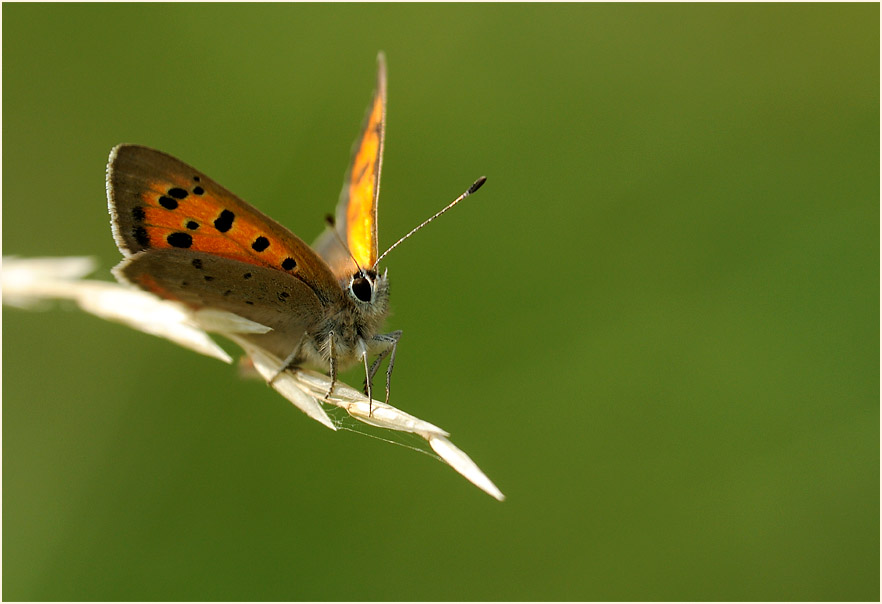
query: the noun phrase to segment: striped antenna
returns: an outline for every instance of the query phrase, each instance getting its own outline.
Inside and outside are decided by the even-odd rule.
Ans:
[[[379,256],[372,269],[376,267],[385,256],[396,247],[416,232],[443,214],[470,195],[477,191],[486,181],[486,177],[483,176],[478,179],[462,194],[449,204],[432,216],[417,226],[393,244]]]

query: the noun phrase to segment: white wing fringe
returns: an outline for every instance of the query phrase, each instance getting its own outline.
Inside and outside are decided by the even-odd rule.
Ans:
[[[38,307],[53,299],[72,299],[85,311],[105,319],[122,323],[140,331],[168,339],[190,350],[230,363],[232,359],[206,332],[219,333],[242,347],[258,372],[273,388],[311,418],[334,430],[335,426],[322,406],[322,402],[342,408],[353,418],[376,427],[415,434],[425,439],[438,456],[476,486],[499,501],[505,496],[467,455],[451,443],[446,431],[380,401],[371,401],[361,392],[338,381],[328,396],[331,383],[329,376],[302,369],[279,371],[282,361],[243,338],[242,334],[266,333],[269,328],[231,313],[209,309],[193,311],[185,306],[121,284],[82,279],[95,269],[95,261],[88,257],[46,258],[25,259],[8,257],[3,259],[0,281],[3,303],[24,308]]]

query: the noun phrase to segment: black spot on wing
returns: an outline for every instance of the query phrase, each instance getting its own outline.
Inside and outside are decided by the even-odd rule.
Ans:
[[[173,247],[186,249],[192,246],[193,241],[191,236],[186,233],[174,232],[167,237],[167,242]]]
[[[258,252],[262,252],[268,248],[270,244],[269,240],[265,237],[259,235],[252,244],[253,249]]]
[[[214,222],[215,228],[220,232],[225,233],[231,229],[235,218],[235,214],[225,208]]]
[[[147,230],[143,227],[135,227],[132,231],[132,235],[135,240],[139,244],[144,247],[148,247],[150,244],[150,239]]]

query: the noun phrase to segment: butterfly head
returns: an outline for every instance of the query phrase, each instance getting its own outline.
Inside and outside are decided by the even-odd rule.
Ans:
[[[346,289],[349,298],[364,314],[373,315],[385,315],[388,309],[389,291],[387,272],[379,273],[371,269],[358,269],[349,279]]]

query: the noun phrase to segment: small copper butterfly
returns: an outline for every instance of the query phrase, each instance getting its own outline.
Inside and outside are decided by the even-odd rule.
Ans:
[[[401,332],[380,333],[389,309],[389,284],[386,272],[377,271],[378,257],[377,208],[385,130],[386,98],[386,60],[379,54],[377,84],[361,133],[355,143],[331,230],[326,230],[313,247],[197,170],[165,153],[141,146],[123,144],[112,149],[107,168],[107,194],[114,238],[125,259],[114,269],[115,277],[166,299],[176,300],[194,308],[213,308],[228,311],[272,328],[268,333],[247,336],[255,344],[285,361],[284,368],[308,364],[329,369],[333,385],[338,369],[363,360],[366,374],[366,390],[370,398],[371,381],[384,358],[389,357],[385,394],[388,402],[391,372]],[[390,247],[387,251],[481,186],[483,177],[453,202]],[[368,355],[377,354],[376,360],[368,367]]]

